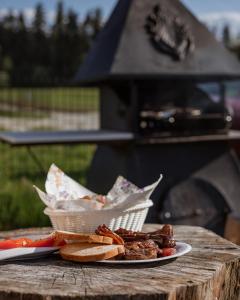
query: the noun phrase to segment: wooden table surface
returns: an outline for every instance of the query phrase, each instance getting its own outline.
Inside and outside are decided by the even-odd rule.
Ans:
[[[97,264],[98,263],[87,264],[73,263],[64,261],[57,255],[53,255],[48,258],[22,262],[0,263],[0,299],[29,300],[33,299],[40,300],[101,299],[137,299],[200,300],[240,300],[240,248],[211,232],[199,227],[185,226],[175,226],[175,235],[177,240],[186,242],[192,245],[193,249],[190,253],[164,264],[160,263],[137,265],[126,265],[122,266]],[[48,228],[0,232],[0,238],[19,236],[30,234],[44,234],[49,232]],[[144,231],[156,230],[161,225],[145,225]]]

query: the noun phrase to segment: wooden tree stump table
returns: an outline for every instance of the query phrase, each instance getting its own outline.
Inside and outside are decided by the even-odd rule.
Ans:
[[[32,300],[41,300],[99,299],[163,299],[174,300],[178,299],[185,300],[240,300],[240,248],[215,234],[200,227],[184,226],[175,226],[175,235],[177,240],[186,242],[192,245],[193,249],[190,253],[164,264],[123,265],[125,266],[97,264],[98,263],[87,264],[73,263],[64,261],[57,255],[52,255],[44,259],[18,262],[0,263],[0,300]],[[49,233],[52,229],[46,228],[39,229],[21,230],[5,232],[0,232],[0,238]],[[150,231],[157,229],[161,225],[146,225],[143,230]]]

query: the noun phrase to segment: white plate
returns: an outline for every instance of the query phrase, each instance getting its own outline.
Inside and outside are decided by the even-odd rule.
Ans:
[[[176,242],[176,252],[174,255],[162,257],[154,259],[140,260],[110,260],[112,259],[106,260],[98,261],[99,263],[110,264],[134,264],[145,263],[149,263],[158,262],[175,258],[179,257],[191,251],[192,249],[191,245],[181,242]]]
[[[29,247],[27,248],[17,248],[5,250],[0,250],[0,261],[19,260],[34,259],[43,257],[59,250],[59,247],[39,247],[37,248],[33,247]]]

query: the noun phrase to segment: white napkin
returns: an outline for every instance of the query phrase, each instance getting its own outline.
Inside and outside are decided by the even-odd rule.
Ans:
[[[159,179],[151,185],[145,187],[141,189],[136,186],[121,176],[118,177],[114,185],[107,195],[107,199],[109,200],[108,204],[104,207],[109,208],[115,208],[120,209],[124,211],[130,208],[135,205],[143,203],[148,200],[155,189],[162,179],[163,175],[160,175]]]
[[[143,203],[149,199],[152,193],[162,179],[162,175],[160,175],[159,179],[151,185],[147,186],[143,188],[139,188],[121,176],[118,177],[112,188],[104,198],[104,196],[100,196],[89,190],[84,187],[69,177],[62,171],[56,165],[52,164],[49,170],[45,184],[46,192],[41,191],[38,187],[34,186],[40,198],[46,206],[52,209],[59,209],[69,211],[79,211],[109,209],[119,209],[123,211],[129,210],[136,205]]]
[[[69,177],[61,170],[54,164],[52,164],[48,172],[47,179],[45,183],[45,187],[47,194],[55,195],[57,199],[66,200],[73,200],[81,198],[87,195],[94,195],[94,193],[81,185]]]

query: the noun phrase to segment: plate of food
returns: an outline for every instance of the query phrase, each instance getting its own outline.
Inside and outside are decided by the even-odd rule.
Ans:
[[[53,253],[59,250],[62,259],[81,263],[88,262],[95,262],[109,264],[135,264],[155,262],[176,258],[185,254],[191,251],[191,245],[181,242],[175,241],[173,233],[173,228],[169,223],[158,230],[150,232],[145,232],[133,231],[120,228],[115,231],[111,231],[105,224],[99,226],[94,233],[76,233],[64,231],[55,231],[48,236],[39,239],[23,238],[4,240],[0,241],[0,261],[36,259]]]
[[[60,254],[63,259],[78,262],[95,262],[109,264],[134,264],[156,262],[176,258],[185,254],[191,251],[192,247],[188,244],[181,242],[176,242],[173,235],[173,226],[166,224],[161,229],[151,232],[136,232],[120,228],[114,232],[112,231],[104,225],[100,225],[96,230],[96,235],[92,234],[91,237],[91,243],[85,240],[79,241],[80,233],[78,238],[72,233],[72,237],[63,232],[62,233],[64,238],[71,240],[74,236],[74,241],[68,243],[60,249]],[[102,236],[102,241],[96,241]]]

